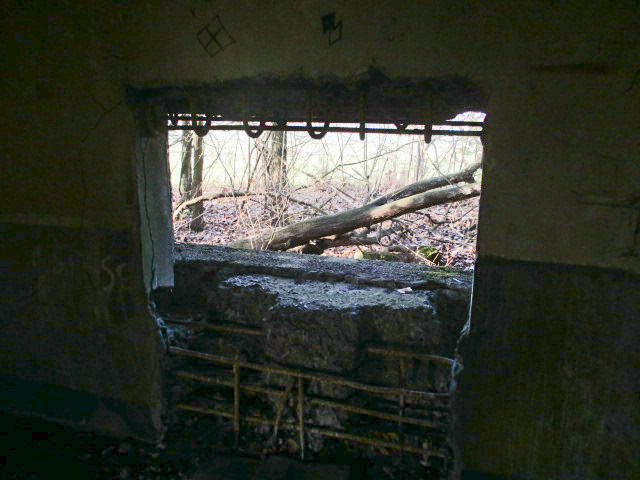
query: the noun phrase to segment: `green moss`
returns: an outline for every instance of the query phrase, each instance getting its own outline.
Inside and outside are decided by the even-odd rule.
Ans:
[[[361,252],[361,255],[355,256],[353,258],[361,258],[373,260],[397,261],[397,256],[392,253],[384,252],[369,251],[367,252]]]
[[[461,270],[459,269],[444,267],[435,267],[425,271],[422,275],[423,279],[427,280],[432,279],[444,278],[461,277]]]
[[[430,261],[435,263],[439,263],[441,256],[440,252],[437,247],[429,245],[424,245],[419,247],[418,248],[418,253],[425,258]]]

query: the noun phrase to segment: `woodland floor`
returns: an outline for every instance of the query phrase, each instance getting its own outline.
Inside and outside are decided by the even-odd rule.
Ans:
[[[475,261],[479,198],[442,205],[405,215],[380,225],[384,230],[393,226],[397,233],[381,239],[380,245],[339,247],[326,250],[323,255],[332,256],[353,257],[357,251],[386,251],[390,245],[403,245],[402,250],[408,252],[419,246],[431,245],[439,249],[440,255],[434,264],[468,269],[472,269]],[[257,195],[249,197],[228,197],[204,202],[206,229],[200,233],[189,230],[189,214],[185,210],[174,222],[174,236],[177,241],[200,244],[223,245],[270,229],[273,216],[265,196]],[[296,199],[321,209],[328,213],[335,213],[359,206],[363,203],[347,199],[345,195],[336,195],[335,191],[327,187],[316,186],[298,190],[291,195]],[[318,214],[313,209],[291,201],[283,216],[286,224],[297,222]],[[364,193],[347,186],[340,189],[354,199],[364,199]],[[409,254],[403,256],[413,262],[434,265],[431,261]],[[174,194],[174,209],[179,204]],[[386,192],[377,192],[374,198]],[[376,231],[377,226],[373,226],[370,231]]]

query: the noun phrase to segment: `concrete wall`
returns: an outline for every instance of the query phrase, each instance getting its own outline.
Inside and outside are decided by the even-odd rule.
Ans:
[[[125,101],[126,87],[115,43],[100,33],[99,14],[86,5],[19,5],[8,6],[2,14],[3,74],[0,91],[3,113],[0,122],[3,137],[0,215],[2,261],[3,274],[1,361],[4,407],[24,413],[37,413],[79,425],[152,440],[160,434],[162,403],[155,323],[147,313],[140,254],[140,235],[134,158],[138,126]]]
[[[640,456],[640,381],[637,370],[640,360],[637,312],[640,301],[640,277],[610,270],[534,262],[518,262],[481,259],[478,263],[473,333],[463,344],[465,367],[461,384],[461,428],[459,434],[465,449],[465,461],[476,469],[519,478],[636,478],[640,472],[637,460]]]
[[[635,27],[639,13],[630,1],[597,9],[575,2],[541,4],[537,2],[353,2],[192,2],[138,10],[140,25],[153,25],[152,29],[140,28],[138,37],[129,38],[126,48],[131,52],[130,82],[146,86],[210,84],[226,79],[263,76],[282,78],[292,74],[313,77],[329,74],[347,77],[361,73],[374,65],[390,77],[435,77],[453,74],[466,75],[488,94],[490,160],[486,164],[481,253],[509,258],[621,267],[640,271],[638,252],[632,258],[622,257],[632,241],[634,226],[628,223],[633,212],[615,205],[638,193],[634,180],[640,172],[639,147],[632,129],[640,123],[640,112],[634,107],[640,96],[638,84],[629,90],[638,67],[638,52],[633,48],[640,35]],[[213,31],[223,25],[234,43],[210,56],[198,41],[198,32],[208,24]],[[322,34],[322,15],[336,11],[335,22],[342,22],[342,39],[329,46],[329,34]],[[219,33],[218,40],[232,42],[225,33]]]
[[[312,77],[328,74],[349,78],[375,66],[391,78],[466,75],[488,94],[488,156],[483,175],[479,253],[483,257],[614,268],[640,273],[640,257],[637,250],[637,205],[627,208],[637,196],[640,111],[638,7],[633,1],[586,4],[582,2],[453,2],[230,1],[191,1],[180,2],[126,3],[7,6],[2,16],[3,76],[0,87],[3,110],[0,121],[3,140],[0,216],[3,223],[75,228],[92,238],[90,227],[107,227],[127,231],[132,255],[131,294],[137,306],[145,304],[142,264],[136,254],[140,239],[135,173],[136,118],[126,105],[126,87],[202,84],[243,77],[302,75]],[[136,343],[145,346],[123,359],[123,370],[107,372],[100,383],[86,389],[106,396],[104,385],[119,379],[123,371],[141,371],[131,378],[141,386],[115,397],[157,409],[153,324],[141,306],[129,320]],[[493,435],[496,456],[504,456],[507,437],[489,418],[474,417],[471,428]],[[217,31],[219,20],[231,37],[218,37],[224,49],[206,51],[197,38],[204,26]],[[341,38],[322,33],[322,16],[333,12],[342,26]],[[493,470],[498,463],[481,459],[472,448],[464,459],[471,466]],[[479,392],[492,370],[466,370]],[[50,341],[61,346],[71,338],[61,325],[52,328]],[[521,462],[509,471],[544,472],[544,464]],[[497,331],[504,342],[523,326],[516,321]],[[521,301],[518,292],[507,291],[500,301],[507,307]],[[590,355],[608,359],[610,345],[596,344]],[[16,372],[27,359],[2,364],[3,371]],[[542,314],[550,317],[564,309],[560,300]],[[562,278],[553,276],[542,280],[551,291]],[[127,347],[117,340],[104,355]],[[478,303],[492,293],[479,288]],[[525,393],[510,390],[502,394],[521,398]],[[515,426],[524,437],[531,433],[526,426]],[[85,375],[71,367],[70,378]],[[589,322],[604,322],[607,318],[591,317]],[[94,254],[103,248],[87,243]],[[536,372],[547,368],[536,363]],[[616,462],[615,450],[608,457]]]

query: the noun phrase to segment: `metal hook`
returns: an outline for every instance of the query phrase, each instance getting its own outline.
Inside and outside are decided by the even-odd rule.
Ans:
[[[264,121],[260,122],[259,127],[252,130],[250,125],[249,125],[247,113],[247,96],[245,93],[242,98],[242,102],[243,108],[242,110],[243,114],[243,123],[245,130],[246,134],[251,138],[258,138],[263,133],[265,125]]]
[[[360,126],[359,137],[362,142],[365,138],[365,112],[364,114],[365,106],[365,99],[364,95],[362,95],[359,100],[359,107]]]
[[[209,130],[211,124],[211,120],[207,118],[204,125],[198,125],[197,114],[194,112],[198,109],[194,107],[194,103],[190,101],[189,105],[191,113],[191,128],[193,132],[200,137],[206,136]]]
[[[433,107],[434,99],[433,92],[430,92],[429,101],[429,122],[425,123],[425,128],[424,139],[426,145],[430,144],[432,140],[433,130],[432,128],[433,126],[432,122],[433,118]]]
[[[326,134],[329,128],[330,122],[324,122],[324,126],[320,128],[317,132],[314,130],[312,125],[313,115],[312,109],[313,109],[312,95],[312,91],[308,90],[306,96],[306,104],[307,124],[308,132],[311,138],[316,139],[322,139]]]
[[[189,109],[191,113],[191,130],[195,133],[200,137],[206,136],[209,131],[211,123],[211,120],[207,117],[204,125],[198,125],[198,121],[196,112],[198,109],[194,105],[195,101],[194,103],[191,99],[189,102]]]
[[[246,134],[251,138],[258,138],[263,133],[265,125],[264,121],[260,122],[259,128],[252,130],[251,127],[246,119],[242,121],[244,126]]]
[[[192,113],[192,129],[199,137],[203,137],[207,135],[210,129],[211,121],[209,118],[207,118],[204,125],[197,125],[197,115]]]
[[[316,133],[313,128],[312,124],[309,120],[307,123],[308,132],[311,138],[316,139],[321,139],[325,136],[328,131],[329,126],[331,122],[324,122],[324,126],[320,128]]]
[[[168,114],[168,119],[171,125],[174,126],[178,126],[180,120],[177,113],[172,113]]]
[[[425,129],[424,138],[425,142],[427,145],[431,143],[432,139],[433,130],[432,129],[432,125],[428,124],[425,124]]]

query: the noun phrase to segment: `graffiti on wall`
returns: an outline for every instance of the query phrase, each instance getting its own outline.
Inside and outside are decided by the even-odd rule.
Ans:
[[[232,45],[236,42],[224,25],[219,15],[215,15],[212,19],[199,30],[196,35],[198,41],[208,55],[212,58],[214,57]]]
[[[71,242],[57,241],[50,235],[42,235],[30,246],[31,252],[29,269],[32,273],[31,305],[45,307],[49,306],[68,313],[68,320],[79,316],[93,325],[124,325],[133,313],[133,300],[130,292],[131,260],[127,252],[128,244],[118,246],[114,238],[123,238],[123,232],[102,233],[97,235],[95,243],[80,249]],[[59,241],[61,236],[54,235]]]
[[[336,22],[336,12],[332,12],[321,17],[323,35],[328,35],[328,41],[329,45],[333,45],[341,40],[343,27],[342,21]]]

